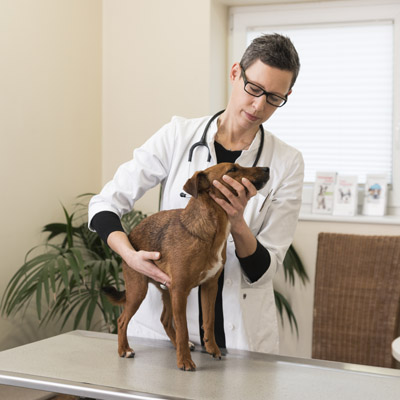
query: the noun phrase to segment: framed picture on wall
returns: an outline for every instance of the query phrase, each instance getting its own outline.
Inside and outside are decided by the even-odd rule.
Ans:
[[[334,200],[333,215],[342,216],[353,216],[357,215],[358,199],[358,177],[355,175],[338,175],[335,187],[334,194]]]
[[[333,202],[334,190],[336,181],[337,173],[335,172],[317,172],[314,187],[313,197],[312,212],[319,214],[332,214],[333,210]]]
[[[363,214],[369,216],[382,216],[386,214],[387,202],[387,190],[388,182],[387,175],[383,174],[368,174],[366,180],[364,197],[363,210]]]

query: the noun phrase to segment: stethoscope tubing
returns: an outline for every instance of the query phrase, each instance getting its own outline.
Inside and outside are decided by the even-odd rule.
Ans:
[[[211,158],[211,152],[206,140],[208,131],[211,124],[218,116],[222,114],[226,110],[221,110],[212,116],[205,127],[204,131],[200,140],[192,145],[189,150],[188,162],[190,163],[192,160],[194,150],[198,147],[203,146],[207,147],[208,153],[207,162],[210,162]],[[264,129],[261,123],[260,127],[261,135],[260,145],[258,149],[257,154],[253,166],[254,167],[256,166],[260,158],[263,149],[264,141]]]
[[[207,133],[211,124],[218,116],[222,114],[225,110],[221,110],[212,116],[208,122],[205,128],[201,138],[200,141],[197,142],[192,145],[189,151],[188,163],[192,161],[193,151],[194,151],[196,147],[204,146],[208,149],[208,153],[207,162],[210,162],[211,158],[211,153],[208,145],[206,141]]]

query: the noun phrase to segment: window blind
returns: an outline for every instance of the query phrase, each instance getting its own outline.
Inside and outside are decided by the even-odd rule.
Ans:
[[[305,161],[305,182],[314,182],[316,171],[335,171],[341,174],[357,175],[359,183],[365,183],[366,174],[375,173],[386,173],[390,182],[392,173],[393,77],[393,25],[391,21],[380,22],[297,26],[273,28],[257,28],[247,31],[247,44],[263,33],[277,32],[289,36],[293,42],[300,56],[301,67],[300,74],[286,105],[277,111],[265,124],[265,128],[301,151]]]

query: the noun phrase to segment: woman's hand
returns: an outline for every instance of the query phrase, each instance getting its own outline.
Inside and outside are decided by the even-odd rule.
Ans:
[[[248,179],[244,178],[242,180],[242,184],[225,174],[222,178],[225,182],[233,188],[236,193],[234,193],[216,179],[213,183],[216,188],[227,198],[229,202],[223,199],[218,198],[213,195],[210,196],[226,211],[232,226],[232,229],[235,229],[235,225],[243,223],[243,213],[249,199],[255,195],[257,191],[253,184]]]
[[[127,264],[132,268],[138,272],[149,277],[154,280],[163,284],[170,285],[171,281],[168,275],[167,275],[156,266],[154,262],[160,258],[160,252],[149,252],[141,250],[139,251],[132,249],[128,258],[124,259]]]
[[[171,285],[171,280],[169,276],[159,269],[154,262],[160,258],[160,252],[137,251],[133,248],[126,234],[120,231],[114,231],[108,237],[107,242],[110,247],[122,257],[129,267],[142,274],[154,280],[167,286]]]
[[[231,225],[231,233],[234,240],[237,255],[242,258],[252,255],[256,251],[257,245],[257,241],[244,219],[244,211],[249,199],[257,194],[257,190],[251,182],[245,178],[242,179],[242,184],[225,174],[222,179],[236,191],[236,194],[234,193],[221,183],[218,180],[213,182],[214,186],[227,198],[228,202],[211,194],[211,196],[226,212]]]

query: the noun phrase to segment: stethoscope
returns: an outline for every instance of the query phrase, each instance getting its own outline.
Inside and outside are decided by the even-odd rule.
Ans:
[[[205,127],[204,131],[200,140],[192,145],[189,150],[188,162],[190,163],[192,160],[194,150],[198,147],[203,146],[207,147],[208,153],[207,162],[210,162],[211,158],[211,152],[206,140],[208,131],[211,124],[218,116],[222,114],[226,110],[221,110],[212,116]],[[257,153],[256,157],[252,166],[255,167],[257,164],[261,155],[263,149],[264,139],[264,129],[262,125],[259,126],[261,134],[260,144]]]

